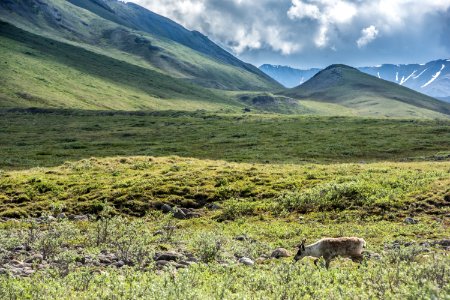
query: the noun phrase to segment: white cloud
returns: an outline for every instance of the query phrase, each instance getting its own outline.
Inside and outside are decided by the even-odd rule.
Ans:
[[[254,30],[247,32],[244,28],[240,28],[236,31],[235,36],[236,44],[232,46],[232,47],[236,53],[240,54],[246,50],[253,49],[259,49],[261,46],[261,38],[258,31]]]
[[[377,28],[374,26],[372,25],[368,27],[363,29],[361,32],[361,37],[356,41],[358,48],[361,48],[365,46],[374,40],[378,36],[379,32]]]
[[[349,2],[345,1],[324,1],[330,3],[325,10],[326,14],[326,18],[331,22],[336,23],[341,23],[343,24],[351,22],[353,18],[357,15],[357,9],[355,5]]]
[[[269,26],[266,30],[267,35],[268,39],[267,40],[269,45],[276,51],[282,52],[280,53],[284,55],[289,55],[298,51],[302,48],[302,45],[297,42],[293,42],[283,39],[283,34],[279,31],[277,27],[271,26]]]
[[[290,8],[287,13],[289,18],[292,19],[299,19],[306,18],[315,19],[319,19],[321,15],[319,8],[315,5],[301,2],[303,1],[297,0],[292,0],[292,5]]]
[[[418,36],[426,37],[426,27],[432,18],[450,9],[450,0],[259,0],[132,0],[132,1],[181,24],[191,30],[198,30],[236,54],[254,53],[259,50],[284,56],[312,53],[318,49],[335,53],[356,51],[378,38],[386,39],[390,38],[396,41],[395,37],[409,38],[413,39]]]
[[[328,43],[329,38],[327,36],[328,28],[329,27],[325,24],[320,27],[316,36],[314,40],[315,45],[320,48],[321,48],[325,47]]]
[[[322,48],[327,46],[330,39],[328,35],[330,27],[346,24],[350,23],[357,14],[357,8],[353,3],[341,0],[318,0],[312,1],[316,4],[310,4],[303,0],[292,0],[292,5],[287,13],[288,17],[292,20],[299,20],[306,19],[317,20],[319,25],[316,35],[314,38],[314,43],[317,47]]]
[[[308,3],[304,1],[300,0],[292,0],[292,5],[288,11],[287,14],[290,19],[300,19],[307,18],[312,19],[319,20],[324,23],[346,23],[352,20],[353,17],[357,14],[357,10],[354,4],[350,2],[339,0],[335,1],[323,0],[317,0],[313,2],[317,4]]]

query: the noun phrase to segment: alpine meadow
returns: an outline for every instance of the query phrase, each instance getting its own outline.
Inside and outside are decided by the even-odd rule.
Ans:
[[[0,5],[0,299],[450,299],[450,117],[448,60],[435,55],[450,55],[450,46],[437,35],[421,35],[432,18],[445,18],[433,28],[449,35],[450,1],[377,1],[274,0],[260,1],[166,0],[1,0]],[[412,22],[416,30],[403,27],[409,14],[421,12]],[[411,54],[421,40],[430,48]],[[419,64],[426,57],[434,63]],[[264,60],[262,68],[252,65]],[[398,23],[385,18],[395,16]],[[380,63],[377,67],[360,67]],[[275,66],[281,62],[291,66]]]

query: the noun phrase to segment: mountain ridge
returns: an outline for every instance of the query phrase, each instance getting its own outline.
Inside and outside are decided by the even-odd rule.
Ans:
[[[208,37],[197,31],[190,31],[179,24],[166,17],[157,14],[132,2],[124,2],[113,0],[68,0],[68,2],[97,14],[103,18],[108,16],[96,10],[90,10],[88,4],[92,3],[96,4],[108,12],[114,14],[115,18],[109,18],[118,23],[131,28],[142,31],[155,34],[177,42],[197,51],[215,58],[219,60],[245,69],[260,74],[259,69],[252,65],[241,61],[225,50],[213,42]]]
[[[450,59],[439,59],[423,64],[385,64],[377,66],[367,67],[357,67],[357,69],[363,72],[379,78],[384,79],[415,90],[419,92],[438,99],[448,99],[450,96]],[[264,72],[282,84],[286,87],[291,88],[300,84],[311,78],[321,70],[317,68],[307,69],[298,69],[286,66],[264,64],[259,68]]]
[[[321,69],[317,68],[313,68],[306,70],[302,70],[286,66],[276,65],[264,64],[259,67],[259,69],[267,74],[284,86],[288,88],[294,87],[305,82],[321,70]]]
[[[375,115],[383,112],[385,116],[396,115],[400,115],[414,108],[426,109],[447,115],[450,115],[450,104],[438,100],[388,81],[380,79],[362,72],[355,68],[346,65],[336,64],[328,67],[314,75],[313,77],[303,84],[282,93],[287,96],[302,100],[311,100],[339,104],[357,110],[367,110],[372,111]]]

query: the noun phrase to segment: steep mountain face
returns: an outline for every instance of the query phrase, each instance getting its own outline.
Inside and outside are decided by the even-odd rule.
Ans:
[[[396,65],[388,64],[372,67],[362,67],[357,69],[363,72],[388,81],[394,82],[398,84],[415,90],[419,92],[439,99],[448,100],[450,96],[450,60],[437,60],[424,64],[418,64]],[[302,70],[281,66],[264,65],[259,68],[273,78],[285,86],[291,88],[298,85],[314,76],[321,69],[310,69]]]
[[[0,19],[22,29],[49,38],[73,44],[77,46],[123,60],[131,61],[135,64],[148,67],[164,74],[179,78],[210,88],[233,90],[257,90],[276,89],[281,86],[274,80],[255,67],[241,61],[215,44],[203,35],[197,32],[188,30],[176,23],[134,4],[113,0],[5,0],[0,2]]]
[[[293,68],[285,66],[265,64],[259,67],[263,72],[271,77],[286,87],[291,88],[302,84],[318,73],[322,69],[315,68],[303,70]]]
[[[358,112],[370,115],[393,116],[414,116],[414,114],[418,114],[434,112],[436,113],[450,115],[450,104],[440,101],[394,83],[380,79],[362,72],[354,68],[343,65],[332,65],[318,73],[305,83],[284,93],[286,95],[298,99],[304,99],[339,104],[354,109]]]
[[[315,75],[323,69],[318,68],[304,69],[298,69],[287,66],[276,65],[264,64],[259,67],[259,69],[268,75],[287,88],[293,88],[301,84],[302,84],[310,79]]]
[[[383,79],[398,83],[400,85],[404,86],[433,97],[439,98],[450,97],[450,60],[437,60],[424,64],[394,65],[385,65],[374,67],[368,67],[360,68],[361,71]]]
[[[133,29],[157,35],[179,43],[224,63],[232,65],[246,70],[253,73],[268,78],[259,69],[250,64],[244,63],[214,43],[198,31],[190,31],[169,19],[152,12],[140,6],[130,2],[125,3],[115,0],[67,0],[73,4],[86,9],[104,18]]]

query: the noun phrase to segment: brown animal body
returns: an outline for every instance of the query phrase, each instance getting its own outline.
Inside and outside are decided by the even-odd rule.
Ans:
[[[343,257],[347,257],[358,263],[362,262],[363,258],[362,251],[366,244],[365,239],[354,237],[343,237],[339,238],[324,238],[313,244],[305,246],[305,240],[297,247],[299,248],[298,252],[294,258],[295,262],[307,256],[311,256],[316,258],[315,263],[317,266],[317,262],[320,257],[324,258],[328,269],[331,260],[339,256]]]

